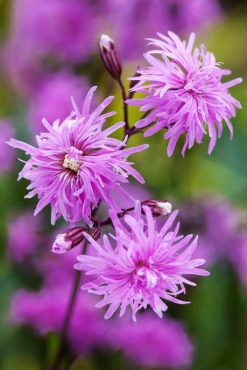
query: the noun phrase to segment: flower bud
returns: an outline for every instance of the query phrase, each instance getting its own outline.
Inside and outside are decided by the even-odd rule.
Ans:
[[[108,35],[102,34],[99,43],[98,43],[100,55],[105,67],[109,73],[114,79],[119,80],[121,75],[122,69],[120,58],[117,50],[115,46],[114,42]]]
[[[151,209],[153,216],[157,217],[158,216],[162,215],[164,216],[169,215],[172,211],[172,205],[170,202],[166,201],[148,200],[141,202],[142,206],[147,206]]]
[[[75,247],[82,242],[84,238],[84,234],[83,234],[87,229],[84,227],[75,227],[67,230],[63,233],[57,235],[55,240],[52,246],[52,252],[59,254],[65,253],[67,251]]]

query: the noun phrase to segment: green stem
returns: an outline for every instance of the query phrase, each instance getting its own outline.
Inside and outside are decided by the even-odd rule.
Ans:
[[[126,102],[127,96],[125,88],[121,79],[119,78],[117,81],[119,85],[121,91],[123,104],[123,111],[125,126],[124,125],[125,134],[127,134],[127,132],[130,128],[129,125],[128,110],[128,106]]]

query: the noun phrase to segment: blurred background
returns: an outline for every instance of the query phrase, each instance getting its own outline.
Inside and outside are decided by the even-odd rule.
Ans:
[[[50,248],[55,235],[64,227],[61,223],[53,229],[49,224],[49,210],[33,218],[34,200],[24,200],[26,183],[15,181],[21,165],[14,150],[4,143],[12,136],[32,143],[41,128],[41,118],[46,117],[49,122],[57,118],[63,119],[71,112],[70,95],[74,96],[78,102],[83,99],[89,87],[98,84],[98,100],[110,94],[116,95],[112,108],[119,113],[111,121],[122,120],[121,100],[118,88],[105,71],[97,51],[97,41],[101,33],[108,33],[114,40],[122,58],[125,84],[128,88],[127,78],[135,74],[136,66],[145,64],[142,55],[146,48],[145,37],[153,37],[157,31],[164,33],[169,29],[185,37],[192,31],[197,32],[197,43],[202,42],[216,54],[217,60],[233,71],[232,77],[247,77],[247,1],[226,0],[0,0],[0,247],[0,369],[5,370],[34,370],[47,369],[54,357],[59,343],[59,336],[73,278],[73,265],[79,253],[78,249],[64,255],[52,255]],[[128,319],[104,321],[103,311],[94,308],[94,298],[83,293],[78,298],[67,339],[65,356],[72,369],[103,370],[160,369],[223,370],[247,370],[247,168],[247,111],[245,107],[247,91],[244,83],[232,90],[232,94],[241,101],[243,108],[233,121],[235,132],[232,143],[226,128],[211,157],[207,155],[207,141],[189,151],[183,160],[178,147],[171,158],[167,158],[166,145],[160,133],[146,140],[139,134],[130,140],[130,145],[145,142],[150,143],[150,149],[134,157],[136,167],[146,179],[146,187],[140,188],[133,184],[126,189],[141,200],[152,198],[168,199],[179,208],[182,230],[200,234],[198,254],[207,259],[207,267],[212,272],[209,278],[198,280],[198,287],[187,292],[191,305],[177,307],[171,304],[164,320],[157,319],[153,313],[145,312],[134,326]],[[136,109],[131,108],[131,123],[135,123],[139,116]]]

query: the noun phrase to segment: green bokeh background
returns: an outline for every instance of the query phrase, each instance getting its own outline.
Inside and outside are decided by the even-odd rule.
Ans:
[[[216,55],[218,61],[223,61],[225,66],[233,71],[233,78],[241,76],[245,82],[232,90],[233,95],[242,102],[243,108],[233,121],[235,132],[233,141],[229,141],[229,134],[226,128],[211,157],[207,155],[207,138],[201,146],[196,146],[182,158],[178,149],[170,159],[166,155],[166,146],[160,133],[144,141],[150,144],[150,149],[142,154],[135,155],[133,159],[136,163],[136,167],[144,175],[148,188],[158,197],[168,199],[183,200],[196,195],[204,195],[210,193],[216,193],[226,197],[243,210],[247,211],[247,92],[245,84],[247,73],[247,4],[235,1],[221,21],[213,26],[208,34],[199,37]],[[192,370],[247,370],[247,307],[246,290],[240,284],[231,266],[222,261],[212,269],[210,278],[200,280],[199,286],[190,293],[192,305],[170,308],[170,314],[183,320],[196,348]],[[9,216],[15,211],[32,206],[32,201],[24,201],[25,183],[16,183],[16,175],[20,167],[18,163],[12,175],[0,177],[0,343],[0,370],[40,370],[51,355],[52,358],[58,342],[57,336],[53,334],[41,339],[29,328],[17,328],[8,324],[8,304],[12,292],[21,287],[34,288],[39,286],[39,279],[28,271],[11,264],[6,255],[6,226]],[[0,115],[11,117],[16,124],[19,137],[25,138],[25,106],[12,92],[5,80],[4,72],[0,69]],[[126,370],[126,364],[119,354],[105,353],[98,353],[88,358],[78,359],[72,369],[105,370]],[[95,72],[93,82],[97,82],[103,96],[110,91],[117,95],[112,108],[120,113],[114,120],[121,119],[121,102],[119,92],[110,79],[103,71],[99,58],[95,55]],[[0,36],[3,40],[8,28],[8,1],[0,0]],[[134,73],[134,65],[125,65],[126,78]],[[131,145],[143,142],[143,138],[139,135],[130,140]],[[131,108],[131,121],[134,122],[138,116],[136,110]],[[91,75],[91,70],[83,69],[83,73]],[[132,364],[129,369],[140,369]]]

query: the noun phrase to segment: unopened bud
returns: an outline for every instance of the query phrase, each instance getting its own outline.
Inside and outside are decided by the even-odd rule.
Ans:
[[[75,227],[67,230],[63,233],[57,235],[55,240],[52,246],[52,252],[59,254],[65,253],[67,251],[75,247],[80,244],[83,240],[84,238],[84,234],[83,234],[87,229],[83,227]]]
[[[119,80],[122,72],[122,68],[120,58],[117,50],[115,46],[114,42],[108,35],[102,34],[99,43],[98,42],[99,50],[100,54],[105,67],[109,73],[114,79]]]
[[[148,200],[145,201],[140,204],[147,206],[151,209],[153,216],[157,217],[158,216],[163,215],[165,216],[171,213],[172,211],[172,205],[170,202],[166,201]]]

